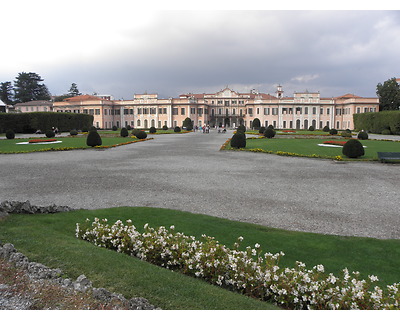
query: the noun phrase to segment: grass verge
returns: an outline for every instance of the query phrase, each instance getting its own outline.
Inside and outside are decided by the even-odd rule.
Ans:
[[[53,215],[13,215],[0,223],[0,241],[13,243],[17,249],[26,255],[33,261],[37,261],[54,268],[59,267],[72,279],[83,273],[92,281],[95,287],[103,287],[111,291],[121,293],[127,297],[142,296],[163,309],[208,309],[213,310],[232,309],[270,309],[274,306],[208,284],[201,280],[187,277],[116,252],[96,247],[89,243],[75,238],[75,222],[82,222],[87,218],[107,218],[111,224],[119,219],[124,221],[130,218],[139,230],[146,223],[153,227],[175,225],[176,230],[199,238],[203,233],[214,237],[222,243],[228,246],[232,245],[239,235],[244,237],[243,247],[259,243],[264,251],[275,252],[283,251],[286,255],[281,261],[281,266],[292,267],[296,260],[304,262],[310,267],[323,263],[327,272],[332,272],[337,275],[345,266],[351,271],[359,271],[364,278],[371,274],[377,275],[381,281],[379,285],[391,284],[399,280],[400,240],[381,240],[366,238],[346,237],[287,231],[212,217],[167,209],[123,207],[97,210],[84,210]]]

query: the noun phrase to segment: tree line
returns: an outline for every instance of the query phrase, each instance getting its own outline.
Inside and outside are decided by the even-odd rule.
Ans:
[[[30,101],[45,100],[49,101],[53,99],[56,101],[61,101],[66,98],[76,96],[81,94],[76,84],[72,83],[71,87],[67,93],[60,96],[52,97],[48,88],[43,82],[44,81],[38,73],[30,72],[20,72],[13,82],[10,81],[0,82],[0,98],[6,105],[13,105],[17,103],[29,102]]]

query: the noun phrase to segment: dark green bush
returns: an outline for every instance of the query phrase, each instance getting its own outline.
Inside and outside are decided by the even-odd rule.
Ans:
[[[70,131],[70,135],[73,136],[74,136],[78,135],[78,131],[74,129]]]
[[[347,156],[349,158],[357,158],[363,156],[365,153],[364,148],[360,141],[359,141],[356,139],[349,139],[343,147],[342,151],[343,155]]]
[[[276,133],[275,130],[269,127],[264,131],[264,136],[267,138],[272,138],[274,137]]]
[[[342,137],[347,138],[351,138],[352,136],[351,132],[350,132],[346,130],[347,131],[342,131],[341,134]]]
[[[129,125],[127,125],[126,129],[127,127],[127,130],[132,130],[132,127]]]
[[[260,127],[259,132],[261,134],[263,134],[266,129],[265,127]]]
[[[310,131],[314,131],[315,130],[314,126],[311,126],[307,129]]]
[[[270,125],[266,128],[274,129],[274,126],[272,125]]]
[[[392,133],[390,129],[385,129],[383,130],[382,130],[381,134],[386,135],[391,135]]]
[[[127,137],[129,134],[128,129],[124,127],[124,128],[121,129],[120,134],[121,137]]]
[[[156,133],[157,131],[155,127],[153,125],[151,128],[150,126],[149,132],[152,133]]]
[[[168,126],[166,125],[165,125],[161,128],[164,130],[168,130]]]
[[[230,144],[232,148],[245,148],[246,146],[246,137],[244,133],[239,131],[240,132],[235,133],[232,138],[230,142]]]
[[[325,126],[323,129],[324,132],[329,132],[330,130],[329,126]]]
[[[177,126],[174,128],[174,132],[181,132],[181,128]]]
[[[13,130],[10,129],[6,131],[6,138],[9,139],[13,139],[15,138],[15,134]]]
[[[138,130],[135,135],[138,139],[145,139],[147,138],[147,134],[146,132],[142,130]]]
[[[360,140],[368,140],[369,136],[368,138],[368,133],[364,131],[360,131],[358,134],[357,138]]]
[[[261,123],[259,119],[257,118],[255,118],[252,123],[253,128],[256,130],[260,128],[261,127]]]
[[[400,111],[383,111],[379,112],[372,112],[356,114],[353,115],[355,130],[359,130],[363,129],[365,131],[378,134],[382,133],[382,131],[386,129],[390,130],[392,134],[400,135]]]
[[[329,132],[330,135],[337,135],[338,131],[336,129],[332,128]]]
[[[244,125],[240,125],[237,129],[237,132],[240,132],[245,133],[246,131],[246,127]]]
[[[112,128],[112,131],[117,131],[118,130],[117,126],[114,125]]]
[[[52,130],[47,130],[45,134],[47,138],[51,138],[55,137],[55,132]]]
[[[82,126],[82,132],[88,132],[88,127],[84,126],[83,128]]]
[[[134,136],[138,135],[136,134],[142,130],[137,129],[133,129],[132,131],[132,135]]]
[[[97,128],[95,126],[91,126],[89,129],[89,131],[96,131],[97,133]]]
[[[96,131],[89,131],[88,136],[87,134],[87,139],[86,144],[89,146],[93,147],[97,146],[101,146],[102,144],[102,140],[98,132]]]

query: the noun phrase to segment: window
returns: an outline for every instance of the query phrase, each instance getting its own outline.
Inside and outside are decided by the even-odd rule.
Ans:
[[[264,115],[269,115],[270,113],[270,108],[264,108]]]
[[[90,115],[94,115],[94,109],[89,109],[89,113]]]
[[[84,114],[88,114],[88,110],[86,109],[84,109],[83,112]],[[62,112],[62,111],[61,110],[61,112]]]
[[[194,108],[189,109],[191,110],[191,114],[195,114],[196,112],[195,113],[196,109]]]
[[[308,114],[308,107],[305,107],[304,110],[304,114]]]
[[[138,109],[138,114],[142,114],[142,108],[138,108],[137,111]]]
[[[220,107],[218,110],[218,114],[221,115],[222,115],[222,109]]]
[[[257,115],[261,114],[260,113],[260,109],[258,107],[257,109]]]
[[[185,108],[181,108],[181,115],[185,115]]]
[[[156,110],[158,109],[154,108],[150,108],[150,114],[156,114]]]
[[[286,128],[286,121],[283,121],[283,128]]]
[[[229,112],[227,108],[226,110],[226,116],[228,117],[229,116]]]
[[[166,114],[167,114],[167,108],[163,108],[163,113]]]
[[[132,116],[133,114],[133,109],[129,109],[129,112]]]
[[[129,110],[128,109],[124,109],[124,115],[128,115],[129,114]]]
[[[222,100],[218,100],[217,103],[218,104],[222,104],[223,103]]]
[[[323,110],[324,112],[323,108],[320,108],[320,114],[323,115]]]
[[[325,111],[327,111],[327,115],[331,114],[330,113],[330,109],[329,108]]]
[[[364,113],[367,113],[368,112],[368,108],[366,106],[364,109]]]
[[[272,115],[277,115],[278,113],[278,108],[272,108]]]
[[[95,115],[100,115],[100,109],[95,109]]]
[[[140,120],[137,120],[137,126],[140,127],[141,125],[141,124]]]
[[[316,112],[316,107],[313,107],[313,113],[315,116]]]
[[[296,107],[296,114],[302,114],[302,108],[300,107]]]
[[[173,108],[172,111],[173,116],[174,115],[178,115],[178,108]]]
[[[360,113],[361,112],[360,107],[357,107],[357,113]]]
[[[253,114],[253,108],[249,108],[248,111],[250,116],[254,115]]]
[[[116,109],[115,111],[115,115],[120,115],[120,109]],[[117,127],[119,128],[118,124]]]
[[[224,101],[224,105],[226,106],[230,106],[230,105],[229,101]]]
[[[236,104],[235,105],[238,103],[236,102],[238,101],[234,100],[233,99],[232,104]]]
[[[235,115],[236,113],[236,109],[232,109],[232,114]]]
[[[198,108],[198,115],[201,116],[202,116],[203,112],[203,108]]]
[[[105,109],[104,111],[104,115],[107,115],[108,109]]]

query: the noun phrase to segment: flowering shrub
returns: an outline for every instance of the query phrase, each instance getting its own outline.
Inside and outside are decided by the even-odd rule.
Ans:
[[[58,140],[56,139],[33,139],[28,141],[30,142],[28,143],[34,143],[49,142],[53,142]]]
[[[157,229],[151,228],[146,224],[143,233],[137,231],[131,220],[127,220],[125,225],[119,220],[111,226],[107,224],[107,219],[101,219],[95,218],[91,224],[89,219],[82,225],[76,224],[76,237],[89,241],[100,247],[116,250],[160,266],[195,277],[201,278],[211,283],[261,300],[273,302],[283,307],[293,309],[399,309],[400,291],[400,282],[386,287],[386,291],[377,286],[372,289],[372,283],[379,280],[376,276],[368,276],[368,280],[361,280],[358,271],[351,274],[345,268],[340,277],[325,273],[323,265],[318,265],[309,270],[303,262],[296,262],[296,266],[292,268],[281,268],[278,264],[283,252],[274,254],[270,253],[261,254],[260,244],[255,244],[254,248],[248,246],[245,251],[238,250],[243,239],[239,237],[232,250],[221,244],[215,238],[203,235],[201,241],[197,240],[192,236],[187,236],[174,230],[174,225],[169,228],[161,227]]]
[[[333,140],[329,140],[331,141],[324,141],[323,144],[339,145],[342,146],[348,141]]]

